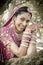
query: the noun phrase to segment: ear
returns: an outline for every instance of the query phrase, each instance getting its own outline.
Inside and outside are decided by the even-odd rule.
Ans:
[[[13,19],[14,22],[16,20],[16,16],[13,16],[12,20]]]

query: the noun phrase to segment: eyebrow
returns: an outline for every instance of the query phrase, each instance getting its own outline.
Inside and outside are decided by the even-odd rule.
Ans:
[[[25,20],[24,16],[23,18],[22,16],[21,19]],[[30,21],[28,18],[27,21]]]
[[[25,20],[24,16],[23,18],[22,16],[21,19]]]

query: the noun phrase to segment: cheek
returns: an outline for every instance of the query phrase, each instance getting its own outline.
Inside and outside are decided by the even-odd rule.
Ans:
[[[16,25],[18,25],[22,24],[22,21],[19,19],[16,20]]]
[[[16,21],[15,24],[16,27],[19,27],[21,23],[19,22],[21,21]]]

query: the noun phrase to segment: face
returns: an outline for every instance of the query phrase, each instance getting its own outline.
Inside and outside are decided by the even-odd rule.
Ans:
[[[16,32],[17,30],[19,34],[20,33],[24,31],[29,22],[31,17],[29,13],[24,13],[24,12],[20,14],[16,17],[15,18],[14,20]]]

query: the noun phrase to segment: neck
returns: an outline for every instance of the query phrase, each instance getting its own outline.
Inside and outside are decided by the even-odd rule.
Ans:
[[[15,25],[12,27],[12,28],[14,32],[18,33],[16,34],[20,34],[22,33],[18,31]]]
[[[22,36],[23,33],[18,32],[16,28],[15,27],[14,25],[12,28],[12,29],[16,34],[19,40],[21,40]]]

